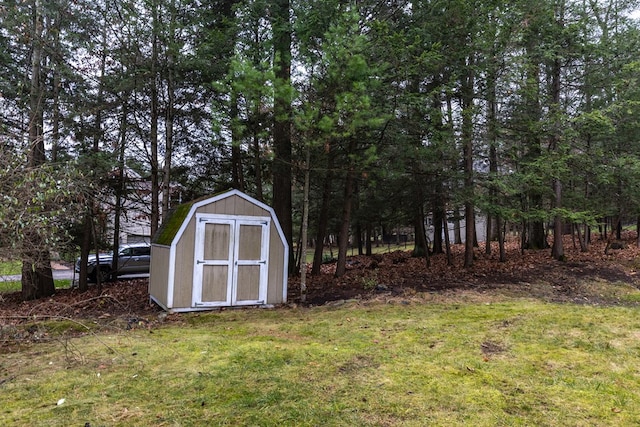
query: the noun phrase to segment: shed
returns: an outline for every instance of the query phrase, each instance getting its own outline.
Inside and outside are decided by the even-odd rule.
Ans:
[[[166,310],[175,312],[205,310],[220,307],[251,305],[271,305],[286,302],[289,248],[281,227],[273,209],[261,202],[237,190],[231,191],[179,205],[164,222],[152,240],[149,291],[151,299]]]

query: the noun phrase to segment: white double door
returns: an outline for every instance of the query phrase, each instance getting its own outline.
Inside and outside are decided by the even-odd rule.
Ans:
[[[198,307],[264,304],[266,300],[267,286],[269,233],[270,217],[234,217],[219,215],[197,214],[196,219],[196,232],[194,258],[193,306]]]

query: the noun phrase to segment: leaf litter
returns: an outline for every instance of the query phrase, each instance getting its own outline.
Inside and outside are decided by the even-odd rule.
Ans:
[[[497,244],[493,243],[491,255],[486,255],[483,244],[475,250],[474,266],[463,269],[464,246],[452,245],[453,264],[448,266],[445,254],[431,255],[429,268],[425,259],[412,257],[410,251],[397,251],[369,256],[357,255],[348,258],[347,271],[343,277],[335,278],[335,262],[323,264],[320,275],[307,275],[307,293],[305,303],[301,302],[299,277],[290,277],[288,291],[288,305],[318,306],[323,305],[339,306],[348,302],[374,302],[405,304],[430,301],[437,297],[450,302],[471,295],[477,300],[493,301],[497,297],[535,298],[551,302],[602,305],[638,305],[640,298],[624,299],[624,292],[613,292],[623,286],[627,292],[640,289],[640,250],[635,243],[635,233],[626,233],[621,249],[604,254],[605,240],[593,240],[589,252],[584,253],[574,246],[570,236],[565,236],[565,250],[567,261],[555,261],[550,256],[550,250],[530,251],[521,252],[516,241],[507,243],[507,262],[499,262]],[[114,325],[122,329],[143,328],[152,329],[156,323],[177,319],[179,315],[164,313],[161,308],[150,301],[148,293],[148,279],[133,279],[106,283],[100,288],[91,285],[88,291],[82,292],[75,288],[57,290],[55,295],[44,299],[22,302],[20,292],[2,294],[0,305],[0,344],[15,340],[38,341],[46,339],[47,332],[35,326],[16,328],[39,320],[66,319],[80,324]],[[78,327],[78,334],[83,333],[83,327]]]

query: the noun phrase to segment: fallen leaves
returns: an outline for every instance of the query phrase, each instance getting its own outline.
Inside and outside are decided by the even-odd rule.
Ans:
[[[44,300],[20,301],[20,293],[5,294],[7,305],[11,307],[13,314],[37,315],[43,313],[60,315],[87,312],[99,312],[99,315],[116,315],[123,313],[155,312],[159,310],[149,303],[148,284],[148,279],[136,279],[134,280],[121,280],[104,284],[101,289],[94,285],[85,292],[80,292],[77,288],[67,289],[57,289],[55,295]],[[0,316],[8,314],[3,306]]]
[[[572,241],[571,236],[565,236],[566,262],[553,261],[548,250],[520,252],[517,240],[507,243],[507,262],[499,263],[497,243],[493,243],[491,255],[486,254],[483,245],[475,251],[474,266],[468,269],[463,269],[464,248],[461,244],[452,246],[453,265],[448,265],[445,254],[432,255],[429,269],[424,258],[412,258],[410,251],[398,251],[370,256],[353,256],[348,259],[347,272],[342,278],[334,278],[335,263],[324,264],[318,276],[307,275],[307,296],[305,304],[312,305],[330,304],[339,306],[366,300],[380,300],[384,302],[410,304],[415,298],[425,302],[425,295],[449,295],[470,290],[481,294],[502,291],[554,301],[579,303],[610,302],[600,294],[589,293],[581,281],[595,279],[613,283],[625,283],[637,286],[640,266],[640,250],[635,243],[635,232],[624,235],[625,246],[604,256],[605,242],[597,239],[592,242],[589,252],[583,253]],[[22,302],[20,293],[2,294],[0,308],[0,341],[14,330],[10,326],[44,318],[57,318],[90,319],[97,322],[115,322],[122,318],[124,328],[148,327],[148,318],[160,315],[159,322],[167,319],[159,307],[149,301],[148,279],[122,280],[104,284],[100,290],[95,285],[83,293],[75,289],[58,290],[54,296],[43,300]],[[289,279],[289,302],[299,303],[299,277]]]
[[[492,254],[486,254],[484,243],[474,252],[474,265],[467,269],[463,268],[464,245],[453,245],[451,249],[453,262],[450,266],[444,254],[435,254],[430,257],[431,265],[427,268],[424,258],[412,258],[410,251],[399,251],[369,256],[353,256],[348,259],[346,274],[338,279],[334,277],[335,263],[324,264],[318,276],[307,275],[307,291],[306,304],[321,305],[329,302],[383,298],[410,298],[418,294],[468,290],[487,292],[503,289],[542,298],[546,300],[585,303],[593,302],[598,295],[585,294],[579,283],[586,279],[593,279],[637,285],[637,271],[640,267],[640,250],[635,243],[636,234],[629,232],[624,235],[624,249],[614,251],[609,255],[604,254],[605,241],[595,236],[588,252],[584,253],[568,234],[564,241],[566,262],[552,260],[549,250],[529,251],[521,252],[518,239],[506,243],[507,262],[499,262],[497,243],[492,243]],[[291,278],[289,282],[289,300],[295,302],[299,300],[299,278]]]

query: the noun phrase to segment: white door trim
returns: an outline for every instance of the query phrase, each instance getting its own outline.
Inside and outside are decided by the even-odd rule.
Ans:
[[[271,222],[271,217],[236,216],[198,213],[196,217],[192,294],[192,307],[209,307],[243,305],[257,305],[266,303],[268,283],[269,247],[269,234]],[[206,224],[222,224],[229,225],[230,231],[228,252],[229,260],[204,260],[204,253],[205,237],[204,228]],[[204,265],[215,265],[228,266],[226,290],[226,301],[206,302],[202,301],[203,269]],[[256,265],[260,266],[259,289],[259,295],[257,300],[237,300],[237,294],[238,286],[237,282],[239,265]],[[261,226],[261,253],[260,260],[239,260],[240,225],[248,225]]]
[[[234,280],[232,285],[233,289],[231,299],[232,305],[248,305],[265,304],[267,295],[268,271],[269,238],[270,218],[257,218],[247,219],[243,218],[236,221],[235,237],[236,241],[234,253]],[[238,266],[259,266],[260,270],[258,299],[254,300],[247,300],[237,301],[237,290]],[[261,226],[261,252],[259,260],[241,260],[239,255],[240,249],[238,242],[240,238],[240,229],[242,225]]]

